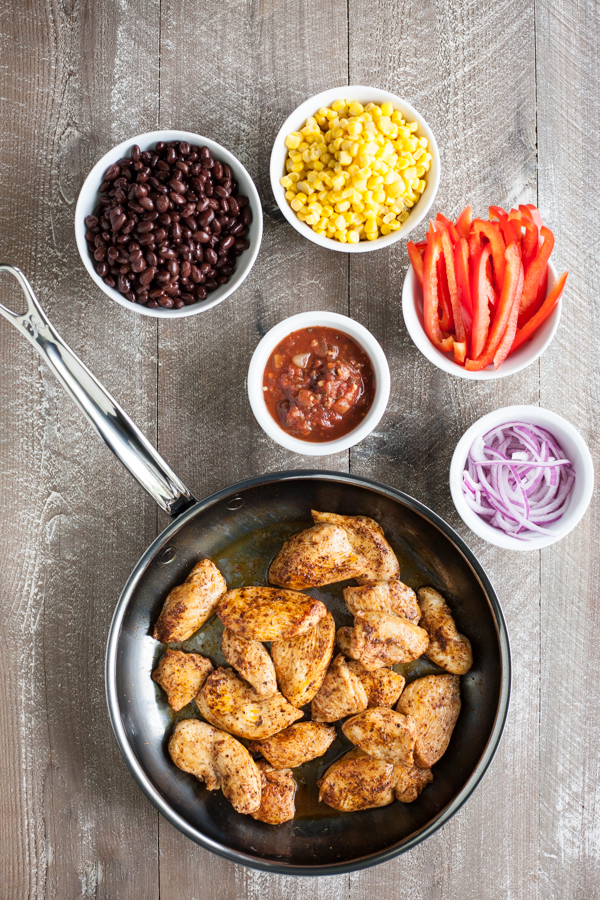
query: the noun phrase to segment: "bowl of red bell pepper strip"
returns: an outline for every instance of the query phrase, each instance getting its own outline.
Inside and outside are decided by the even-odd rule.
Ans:
[[[439,212],[430,226],[425,240],[418,243],[408,242],[410,264],[403,287],[403,314],[407,329],[417,347],[431,362],[448,373],[469,379],[481,380],[498,378],[518,372],[536,360],[551,342],[558,327],[567,272],[558,276],[550,260],[554,244],[554,235],[543,223],[538,209],[530,203],[507,212],[498,206],[489,206],[489,219],[473,218],[471,206],[467,206],[454,223]]]

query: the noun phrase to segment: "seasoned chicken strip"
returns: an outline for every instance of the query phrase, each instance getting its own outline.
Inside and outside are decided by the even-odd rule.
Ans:
[[[381,582],[355,587],[344,588],[344,599],[349,610],[354,615],[361,611],[376,611],[392,613],[407,619],[415,624],[419,623],[421,613],[415,592],[401,581],[398,577],[386,582]]]
[[[259,809],[261,801],[261,778],[256,764],[244,746],[230,735],[197,720],[190,719],[178,722],[168,744],[169,753],[174,763],[182,770],[205,782],[208,790],[222,789],[224,795],[238,812],[245,814],[253,813]]]
[[[434,777],[430,769],[424,769],[416,767],[394,766],[394,777],[395,781],[394,788],[396,799],[403,803],[410,803],[415,801],[426,785],[432,782]]]
[[[368,697],[360,679],[349,669],[343,654],[338,654],[333,661],[327,673],[320,689],[312,701],[311,708],[311,719],[316,722],[334,722],[342,718],[366,709],[368,705]]]
[[[268,577],[271,583],[284,587],[298,589],[325,585],[353,578],[363,572],[365,567],[364,561],[352,545],[344,528],[334,525],[322,524],[306,529],[294,535],[285,542],[282,549],[271,564]]]
[[[322,778],[317,783],[319,787],[319,800],[342,812],[350,812],[389,805],[394,799],[393,783],[394,779],[394,768],[391,763],[372,758],[356,748],[347,753],[329,767]]]
[[[472,666],[473,662],[471,645],[469,639],[458,632],[450,609],[447,605],[442,595],[430,587],[425,587],[418,590],[419,605],[422,613],[421,625],[429,634],[429,645],[425,654],[429,659],[451,674],[460,675],[466,674]]]
[[[261,801],[259,809],[251,813],[252,817],[267,824],[278,825],[293,819],[295,814],[295,795],[297,786],[290,768],[276,769],[263,760],[258,760],[256,764],[261,778]]]
[[[333,654],[335,638],[335,623],[332,614],[328,612],[323,618],[310,629],[295,637],[280,641],[273,641],[271,645],[271,654],[280,691],[292,705],[299,708],[310,702],[321,687]]]
[[[343,654],[351,659],[357,659],[353,654],[352,641],[354,634],[354,628],[350,626],[343,626],[338,629],[336,633],[336,644]]]
[[[381,667],[410,662],[418,658],[427,650],[429,639],[425,630],[403,618],[388,613],[372,612],[361,612],[355,618],[355,624],[351,642],[351,656],[360,661],[365,668],[371,671]]]
[[[178,711],[193,700],[208,676],[213,670],[213,666],[210,660],[199,654],[167,649],[164,653],[158,665],[152,674],[152,678],[167,693],[167,701],[174,711]]]
[[[239,679],[232,669],[219,668],[210,675],[196,698],[196,703],[202,715],[213,725],[239,737],[255,740],[266,738],[282,730],[297,720],[303,717],[303,713],[290,705],[279,692],[269,698],[263,698],[247,683]]]
[[[360,662],[351,659],[347,664],[349,669],[360,678],[368,697],[368,708],[393,707],[397,701],[405,685],[405,677],[387,668],[381,668],[371,672],[364,668]]]
[[[222,638],[221,648],[226,661],[251,685],[262,698],[268,698],[277,693],[277,680],[273,662],[266,648],[261,642],[253,640],[246,640],[228,629],[225,629]]]
[[[322,756],[327,750],[336,737],[336,731],[334,726],[310,721],[294,724],[271,737],[258,742],[252,742],[249,746],[249,751],[254,754],[261,754],[275,769],[292,768],[297,767],[308,761]]]
[[[369,709],[347,720],[342,726],[342,731],[349,740],[373,758],[382,759],[395,765],[413,766],[413,751],[416,735],[416,725],[410,717],[387,708]]]
[[[461,708],[459,677],[455,675],[429,675],[414,681],[404,689],[396,708],[400,712],[414,719],[416,724],[416,739],[414,751],[414,761],[419,768],[431,768],[446,751]]]
[[[225,627],[247,640],[268,641],[277,641],[293,637],[310,629],[327,614],[327,610],[323,603],[307,595],[292,591],[275,588],[252,586],[233,590],[226,593],[218,606],[217,613]]]
[[[346,516],[312,510],[313,521],[318,524],[325,523],[339,526],[345,529],[349,539],[355,550],[362,557],[364,564],[363,572],[355,576],[360,584],[364,584],[382,581],[387,581],[400,576],[400,567],[396,556],[384,536],[383,528],[373,519],[363,516]]]
[[[165,601],[153,633],[154,639],[162,643],[179,642],[186,640],[206,622],[215,612],[220,599],[227,592],[227,586],[224,578],[215,565],[208,559],[203,559],[195,565],[185,582],[171,590]]]

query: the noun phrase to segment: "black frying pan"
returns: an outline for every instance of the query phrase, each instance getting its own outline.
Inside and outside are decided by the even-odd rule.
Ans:
[[[118,603],[109,634],[106,659],[106,688],[109,711],[116,738],[132,774],[148,798],[183,833],[206,848],[235,861],[261,869],[290,874],[334,874],[363,868],[392,858],[432,834],[458,810],[478,784],[498,747],[508,708],[510,685],[510,655],[506,628],[497,597],[483,569],[459,536],[440,517],[406,494],[368,480],[344,474],[310,471],[279,473],[252,479],[197,502],[142,434],[52,328],[20,269],[0,265],[17,278],[29,302],[26,315],[17,315],[0,305],[0,312],[29,339],[112,450],[173,520],[135,566]],[[415,588],[429,583],[443,592],[454,610],[459,628],[472,639],[475,667],[461,680],[463,707],[447,753],[434,768],[435,779],[416,802],[343,815],[316,801],[316,778],[347,748],[343,736],[336,740],[325,757],[298,769],[297,818],[282,826],[270,826],[236,813],[220,792],[209,792],[194,778],[178,770],[170,760],[165,747],[175,719],[199,715],[193,704],[174,717],[150,675],[163,650],[150,635],[167,591],[184,580],[195,561],[207,555],[219,565],[231,587],[264,583],[269,563],[288,535],[310,524],[310,508],[375,517],[400,558],[403,579]],[[180,647],[202,651],[220,663],[220,623],[215,619]],[[342,584],[311,592],[325,601],[341,626],[351,621],[342,601]],[[406,671],[408,681],[433,669],[419,660]]]

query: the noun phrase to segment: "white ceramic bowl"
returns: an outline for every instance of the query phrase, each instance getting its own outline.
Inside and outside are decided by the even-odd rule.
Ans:
[[[432,131],[423,116],[408,103],[390,92],[376,88],[361,86],[343,86],[330,89],[311,97],[293,111],[283,124],[275,140],[271,155],[270,174],[272,189],[279,207],[286,219],[299,233],[320,246],[345,253],[357,253],[373,251],[385,247],[405,237],[425,218],[436,196],[440,179],[440,158],[437,143]],[[285,162],[288,149],[284,142],[289,133],[300,129],[308,117],[314,115],[322,106],[328,106],[337,99],[356,100],[364,105],[369,102],[378,103],[391,102],[394,108],[400,110],[405,119],[418,122],[417,136],[426,136],[432,158],[430,169],[426,176],[427,186],[421,198],[411,210],[408,218],[397,231],[370,241],[361,241],[356,244],[347,244],[317,235],[310,226],[298,219],[285,197],[285,190],[279,182],[285,173]]]
[[[91,170],[80,191],[75,212],[75,230],[77,246],[83,263],[91,277],[104,293],[122,306],[132,311],[157,318],[179,318],[201,313],[220,303],[234,292],[244,280],[253,266],[261,244],[263,225],[260,199],[253,181],[245,168],[231,152],[217,143],[205,137],[185,131],[169,130],[160,130],[135,136],[122,142],[102,157]],[[92,213],[98,201],[98,189],[107,168],[122,157],[129,156],[131,147],[135,144],[139,145],[142,151],[152,148],[158,141],[186,141],[194,145],[207,146],[216,160],[229,164],[239,185],[240,194],[248,197],[253,217],[248,236],[250,247],[237,258],[236,268],[228,283],[219,287],[208,295],[207,300],[177,309],[152,309],[130,302],[118,290],[108,287],[97,273],[85,239],[86,228],[83,220]]]
[[[482,417],[467,430],[457,445],[450,465],[450,487],[453,501],[459,514],[467,526],[476,534],[491,544],[507,549],[523,551],[536,550],[551,545],[565,536],[576,526],[586,511],[592,496],[594,481],[594,473],[591,455],[586,443],[573,425],[561,416],[549,410],[534,406],[511,406],[499,409]],[[500,425],[518,421],[527,422],[544,428],[552,434],[573,464],[575,472],[575,482],[567,508],[559,520],[547,526],[551,534],[523,540],[519,540],[486,523],[465,502],[462,486],[462,478],[468,454],[474,440]]]
[[[390,374],[386,357],[379,343],[366,328],[351,318],[332,312],[316,311],[297,314],[284,320],[272,328],[262,339],[255,350],[250,363],[247,382],[249,401],[256,419],[268,436],[287,449],[307,456],[323,456],[341,452],[356,444],[372,432],[379,422],[386,408],[390,391]],[[370,359],[375,377],[375,394],[373,402],[367,414],[357,427],[343,437],[331,441],[315,443],[298,439],[285,432],[273,419],[265,402],[263,388],[264,371],[268,360],[275,347],[288,335],[298,330],[309,327],[328,327],[336,329],[347,335],[360,345]]]
[[[505,377],[520,371],[538,359],[552,341],[558,328],[562,310],[562,297],[552,313],[530,340],[505,359],[497,370],[492,364],[482,371],[469,371],[454,362],[451,354],[444,353],[432,344],[425,332],[423,322],[423,300],[422,289],[410,264],[403,283],[402,302],[402,311],[407,330],[414,343],[424,356],[437,367],[450,374],[461,378],[473,380],[491,380]],[[557,280],[557,273],[551,261],[548,265],[548,294]]]

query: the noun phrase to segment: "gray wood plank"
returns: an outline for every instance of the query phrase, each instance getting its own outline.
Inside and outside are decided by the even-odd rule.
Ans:
[[[401,312],[401,289],[408,262],[404,241],[393,247],[352,260],[350,272],[351,314],[370,328],[382,343],[391,365],[393,390],[388,411],[376,433],[351,451],[351,470],[398,487],[426,503],[454,526],[478,555],[496,587],[508,621],[514,660],[513,697],[505,738],[489,772],[465,807],[427,843],[390,864],[351,875],[350,896],[357,899],[375,896],[451,898],[533,898],[537,897],[539,602],[539,554],[523,559],[485,545],[465,528],[454,509],[448,488],[448,473],[452,452],[462,433],[482,414],[511,403],[538,401],[538,366],[509,379],[483,383],[463,381],[440,372],[421,356],[405,330]],[[438,140],[442,158],[442,180],[431,218],[438,210],[455,217],[468,201],[477,215],[487,215],[487,205],[535,201],[536,165],[534,3],[452,4],[440,2],[368,5],[350,0],[350,83],[383,86],[412,103],[425,116]],[[422,239],[428,222],[415,231]]]
[[[180,127],[210,137],[227,147],[243,162],[256,182],[266,216],[263,244],[253,271],[235,295],[207,313],[177,322],[161,323],[159,330],[159,448],[198,497],[257,473],[294,468],[348,469],[348,453],[312,459],[287,452],[266,437],[253,418],[246,395],[245,379],[252,352],[264,333],[282,319],[297,312],[322,308],[347,313],[347,259],[341,255],[310,245],[282,219],[271,192],[268,171],[272,142],[283,121],[301,101],[333,84],[347,81],[347,11],[345,2],[315,4],[304,0],[224,5],[211,0],[198,6],[172,0],[163,6],[161,68],[161,127]],[[253,872],[219,859],[186,841],[164,819],[160,825],[161,867],[161,897],[165,900],[193,897],[253,897],[259,894],[303,896],[303,881]],[[337,897],[346,882],[343,878],[319,882],[323,895]],[[206,36],[207,22],[210,26],[210,42],[221,51],[210,55],[198,51],[198,35]]]
[[[134,785],[116,747],[107,717],[103,680],[104,645],[114,605],[131,568],[156,531],[156,509],[103,446],[50,373],[46,372],[24,340],[3,319],[0,324],[1,486],[0,538],[3,549],[0,610],[4,646],[0,661],[3,690],[0,705],[2,768],[0,858],[4,898],[157,897],[157,815]],[[73,236],[74,202],[83,179],[96,158],[129,133],[154,126],[158,93],[158,2],[151,0],[136,5],[101,3],[86,6],[67,3],[0,4],[3,62],[0,73],[4,128],[1,137],[2,182],[0,227],[3,259],[19,264],[30,278],[56,327],[151,437],[155,438],[156,325],[114,305],[92,284],[79,259]]]
[[[540,210],[556,236],[555,260],[559,271],[569,270],[561,326],[551,347],[541,360],[541,405],[562,414],[577,427],[589,445],[598,472],[600,453],[598,358],[599,275],[594,252],[597,246],[598,210],[596,185],[600,174],[600,110],[598,106],[597,62],[600,51],[600,9],[595,2],[536,2]],[[540,808],[542,897],[586,899],[600,894],[599,854],[600,842],[600,746],[598,678],[600,651],[594,636],[599,624],[599,569],[598,552],[600,508],[597,490],[585,519],[564,541],[542,552],[541,575],[542,599],[542,664]]]

